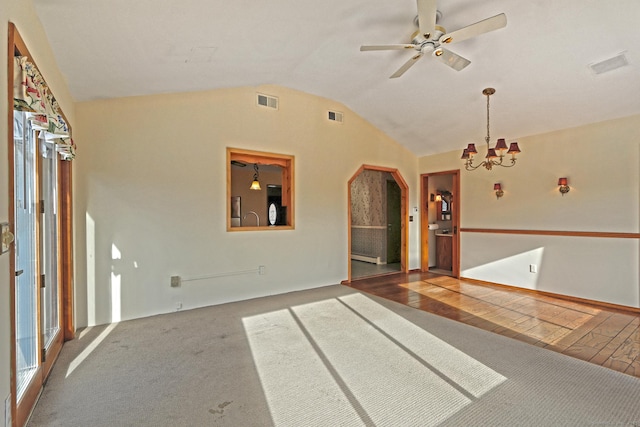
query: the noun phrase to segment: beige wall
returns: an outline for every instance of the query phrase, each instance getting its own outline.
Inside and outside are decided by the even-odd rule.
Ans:
[[[461,227],[480,228],[623,232],[638,233],[640,225],[640,115],[621,119],[518,139],[522,152],[515,167],[508,169],[461,171]],[[505,235],[461,233],[461,276],[631,306],[640,308],[640,242],[636,239],[623,239]],[[459,151],[419,158],[419,171],[423,173],[462,168]],[[571,191],[563,197],[558,191],[557,182],[559,177],[568,177]],[[501,182],[505,197],[497,200],[493,191],[494,182]],[[538,266],[538,273],[529,273],[530,263]]]
[[[65,82],[58,69],[47,40],[30,0],[0,0],[0,33],[3,41],[0,45],[0,83],[0,115],[3,121],[0,134],[0,158],[4,165],[8,165],[8,146],[6,126],[7,108],[7,46],[8,22],[13,21],[38,65],[41,72],[60,104],[71,125],[75,124],[74,107],[73,102]],[[0,256],[0,328],[0,386],[0,414],[4,423],[4,401],[9,394],[10,386],[10,314],[9,279],[11,275],[9,263],[10,253]],[[6,222],[9,217],[9,197],[0,197],[0,222]],[[9,184],[8,167],[0,167],[0,186],[3,194],[7,194]]]
[[[76,179],[76,296],[79,326],[173,311],[180,302],[185,309],[247,298],[339,283],[348,275],[348,181],[363,164],[397,168],[408,183],[411,206],[417,206],[417,158],[344,106],[329,100],[276,86],[265,86],[79,103],[76,136],[79,146]],[[295,230],[226,232],[226,147],[295,155]],[[256,269],[261,265],[266,266],[266,275],[249,274],[187,282],[180,288],[170,288],[170,276],[189,278]],[[418,222],[410,223],[410,268],[418,268]],[[256,106],[256,91],[279,97],[279,111]],[[344,111],[344,123],[329,122],[326,118],[328,109]]]

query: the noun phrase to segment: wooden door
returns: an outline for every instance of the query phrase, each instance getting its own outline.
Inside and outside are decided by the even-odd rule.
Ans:
[[[388,264],[400,262],[401,258],[401,190],[395,181],[387,181],[387,262]]]

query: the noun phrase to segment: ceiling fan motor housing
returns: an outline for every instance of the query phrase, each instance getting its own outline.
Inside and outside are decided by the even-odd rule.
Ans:
[[[445,32],[445,28],[437,26],[431,38],[427,39],[418,31],[414,32],[412,35],[412,42],[414,46],[414,49],[424,54],[435,52],[437,53],[439,48],[441,44],[439,40]]]

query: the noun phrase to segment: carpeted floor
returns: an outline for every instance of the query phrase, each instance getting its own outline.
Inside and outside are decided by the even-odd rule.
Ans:
[[[29,422],[29,426],[431,426],[640,426],[640,379],[623,374],[382,299],[363,294],[344,286],[329,287],[129,321],[82,331],[79,338],[66,344]]]

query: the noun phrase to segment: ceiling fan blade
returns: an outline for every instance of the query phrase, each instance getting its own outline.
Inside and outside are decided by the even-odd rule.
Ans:
[[[432,34],[435,28],[436,22],[437,4],[437,0],[417,0],[418,21],[420,32],[428,38],[427,34]]]
[[[413,56],[401,67],[393,74],[389,77],[392,78],[397,78],[401,76],[412,66],[424,55],[420,52]]]
[[[463,57],[459,55],[445,49],[441,48],[434,52],[434,57],[441,62],[449,66],[457,71],[459,71],[463,69],[471,63],[470,61]],[[441,52],[440,56],[437,52]]]
[[[506,15],[502,13],[478,22],[444,35],[440,39],[440,43],[456,43],[479,35],[488,32],[505,27],[507,23]]]
[[[393,44],[389,45],[364,45],[360,47],[360,51],[366,51],[387,50],[395,50],[414,49],[416,45],[410,44]]]

